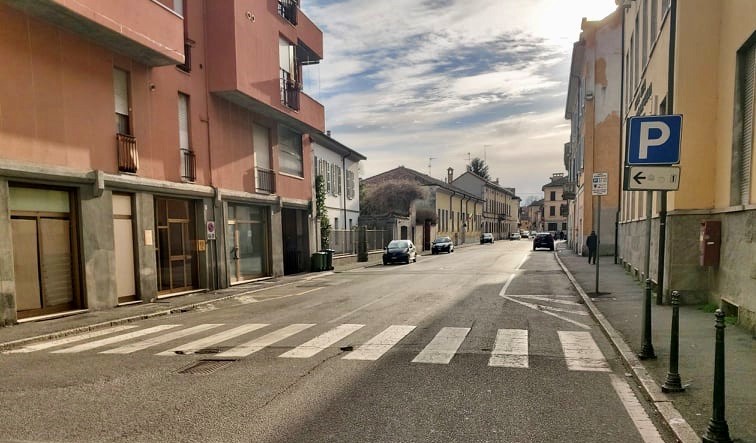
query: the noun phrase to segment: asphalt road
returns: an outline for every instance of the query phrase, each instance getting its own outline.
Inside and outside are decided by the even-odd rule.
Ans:
[[[672,441],[635,389],[612,348],[578,299],[576,293],[550,251],[532,251],[528,240],[462,247],[449,255],[423,256],[411,265],[374,266],[343,273],[323,274],[285,286],[210,305],[203,310],[129,324],[127,329],[106,330],[98,336],[73,336],[46,348],[31,346],[0,355],[2,408],[0,412],[0,441],[202,441],[293,442],[333,441],[576,442],[633,442]],[[206,374],[180,372],[202,360]]]

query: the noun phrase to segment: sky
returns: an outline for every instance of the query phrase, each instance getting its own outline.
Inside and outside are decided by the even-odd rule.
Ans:
[[[463,173],[470,158],[483,158],[489,166],[489,175],[503,186],[514,188],[523,201],[543,197],[541,188],[556,171],[564,173],[563,148],[569,137],[569,122],[564,118],[572,45],[579,37],[582,17],[598,21],[617,8],[613,0],[301,0],[302,11],[323,31],[324,57],[320,64],[304,68],[304,91],[325,105],[327,127],[332,137],[367,157],[361,166],[360,177],[366,178],[402,165],[444,180],[449,166],[456,177]]]

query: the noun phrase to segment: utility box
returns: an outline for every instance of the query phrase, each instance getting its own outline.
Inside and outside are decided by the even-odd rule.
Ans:
[[[701,222],[699,242],[699,249],[700,253],[699,262],[700,266],[713,267],[718,267],[720,258],[721,236],[721,221],[715,220],[705,220]]]

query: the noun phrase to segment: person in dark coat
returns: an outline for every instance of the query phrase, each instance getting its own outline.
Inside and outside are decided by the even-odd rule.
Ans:
[[[588,250],[588,262],[595,264],[596,260],[598,241],[595,231],[591,231],[591,234],[587,238],[587,242],[586,242]]]

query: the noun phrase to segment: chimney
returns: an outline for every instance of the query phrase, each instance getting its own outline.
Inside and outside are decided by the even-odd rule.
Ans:
[[[454,171],[452,167],[449,167],[447,170],[447,183],[451,184],[453,180],[453,171]]]

